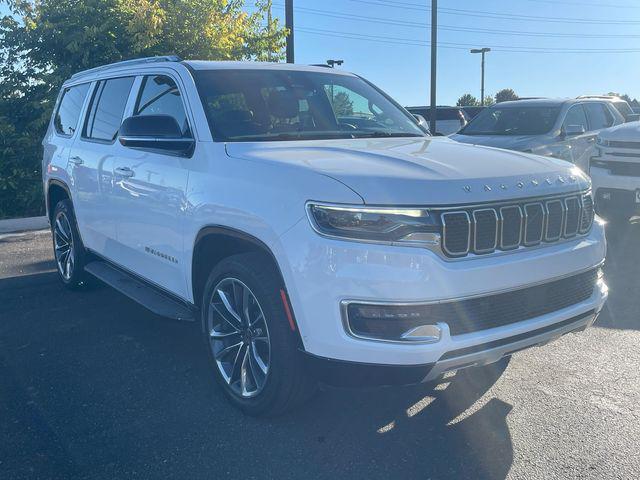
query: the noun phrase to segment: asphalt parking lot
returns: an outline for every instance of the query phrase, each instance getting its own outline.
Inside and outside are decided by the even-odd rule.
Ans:
[[[595,327],[581,334],[571,334],[554,343],[516,354],[508,366],[502,365],[474,381],[454,377],[436,387],[421,386],[367,391],[325,389],[313,402],[287,416],[268,420],[250,419],[232,408],[210,379],[197,325],[171,322],[155,316],[106,286],[83,293],[66,292],[54,276],[49,233],[0,236],[0,479],[227,478],[346,478],[495,479],[636,478],[640,477],[640,222],[610,232],[606,276],[611,290],[609,302]]]

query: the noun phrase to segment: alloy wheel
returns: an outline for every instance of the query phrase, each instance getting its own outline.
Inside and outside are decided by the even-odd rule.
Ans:
[[[58,271],[65,280],[69,281],[73,275],[74,265],[74,246],[71,225],[65,212],[59,212],[56,217],[54,227],[54,241],[55,255]]]
[[[269,371],[271,356],[271,347],[268,327],[261,307],[256,297],[246,284],[235,278],[224,278],[214,288],[208,311],[207,325],[211,349],[220,374],[233,393],[243,398],[253,397],[261,392],[265,385]]]

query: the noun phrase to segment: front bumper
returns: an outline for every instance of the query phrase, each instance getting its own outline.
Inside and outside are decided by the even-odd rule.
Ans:
[[[372,365],[424,367],[421,371],[436,372],[456,369],[450,353],[483,345],[491,345],[481,352],[474,352],[461,363],[489,363],[516,349],[545,342],[564,333],[563,327],[542,332],[540,338],[524,338],[518,336],[563,323],[578,316],[577,325],[566,325],[567,331],[591,324],[608,296],[603,282],[587,300],[551,313],[517,323],[459,335],[451,335],[446,323],[437,342],[420,344],[377,341],[354,338],[344,327],[341,305],[343,301],[378,302],[430,302],[464,298],[521,288],[563,277],[595,267],[603,261],[606,251],[603,226],[597,221],[588,235],[569,241],[537,248],[526,248],[505,254],[473,257],[454,261],[446,261],[433,252],[420,248],[379,245],[322,238],[312,230],[307,220],[303,220],[282,236],[273,250],[279,262],[301,336],[305,351],[315,357],[359,364]],[[498,345],[494,343],[509,338],[523,338],[511,343]],[[593,312],[589,318],[579,316]]]
[[[595,201],[597,210],[604,213],[614,212],[618,212],[629,215],[640,214],[640,203],[636,203],[636,193],[640,188],[640,177],[617,175],[613,175],[607,168],[591,167],[590,172],[592,180]]]
[[[437,380],[445,373],[471,367],[488,365],[519,351],[537,346],[543,346],[569,333],[582,331],[594,323],[598,314],[592,310],[560,322],[518,335],[464,349],[451,351],[434,364],[404,366],[371,364],[341,361],[305,354],[304,358],[308,369],[315,378],[327,384],[343,387],[366,387],[415,384]]]

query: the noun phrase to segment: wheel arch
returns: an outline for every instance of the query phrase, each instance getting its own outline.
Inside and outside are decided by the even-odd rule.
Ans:
[[[47,216],[50,222],[52,219],[53,211],[57,203],[64,198],[71,200],[71,195],[69,187],[61,180],[54,179],[50,179],[47,186],[46,199],[46,206]]]
[[[195,238],[191,262],[191,287],[194,304],[200,306],[203,291],[209,272],[223,259],[236,254],[252,252],[259,252],[264,254],[271,262],[284,287],[285,297],[283,297],[285,315],[290,316],[295,328],[295,333],[301,345],[302,343],[299,331],[288,295],[283,275],[276,257],[267,244],[253,235],[234,228],[216,225],[202,227]]]

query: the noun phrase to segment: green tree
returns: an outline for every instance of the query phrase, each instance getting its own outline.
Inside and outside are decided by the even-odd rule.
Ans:
[[[463,95],[457,100],[456,106],[478,106],[481,104],[480,103],[476,97],[469,93],[467,93]]]
[[[77,71],[117,61],[144,56],[175,54],[187,59],[224,60],[282,60],[286,31],[270,14],[272,0],[255,0],[253,13],[244,12],[245,0],[0,0],[9,6],[11,14],[0,18],[0,217],[35,214],[43,211],[39,167],[41,155],[40,142],[46,128],[57,93],[63,81]]]
[[[495,102],[498,103],[506,101],[518,100],[518,96],[513,89],[507,88],[500,90],[495,94]]]
[[[485,95],[483,105],[486,106],[490,106],[495,104],[496,102],[493,96],[491,95]]]
[[[616,96],[626,101],[627,101],[630,105],[633,101],[629,95],[627,94],[622,94],[614,92],[610,92],[605,95],[610,96]]]
[[[354,112],[353,107],[353,101],[349,97],[349,95],[345,92],[337,92],[332,99],[332,104],[334,111],[337,116],[346,116],[353,115]]]

